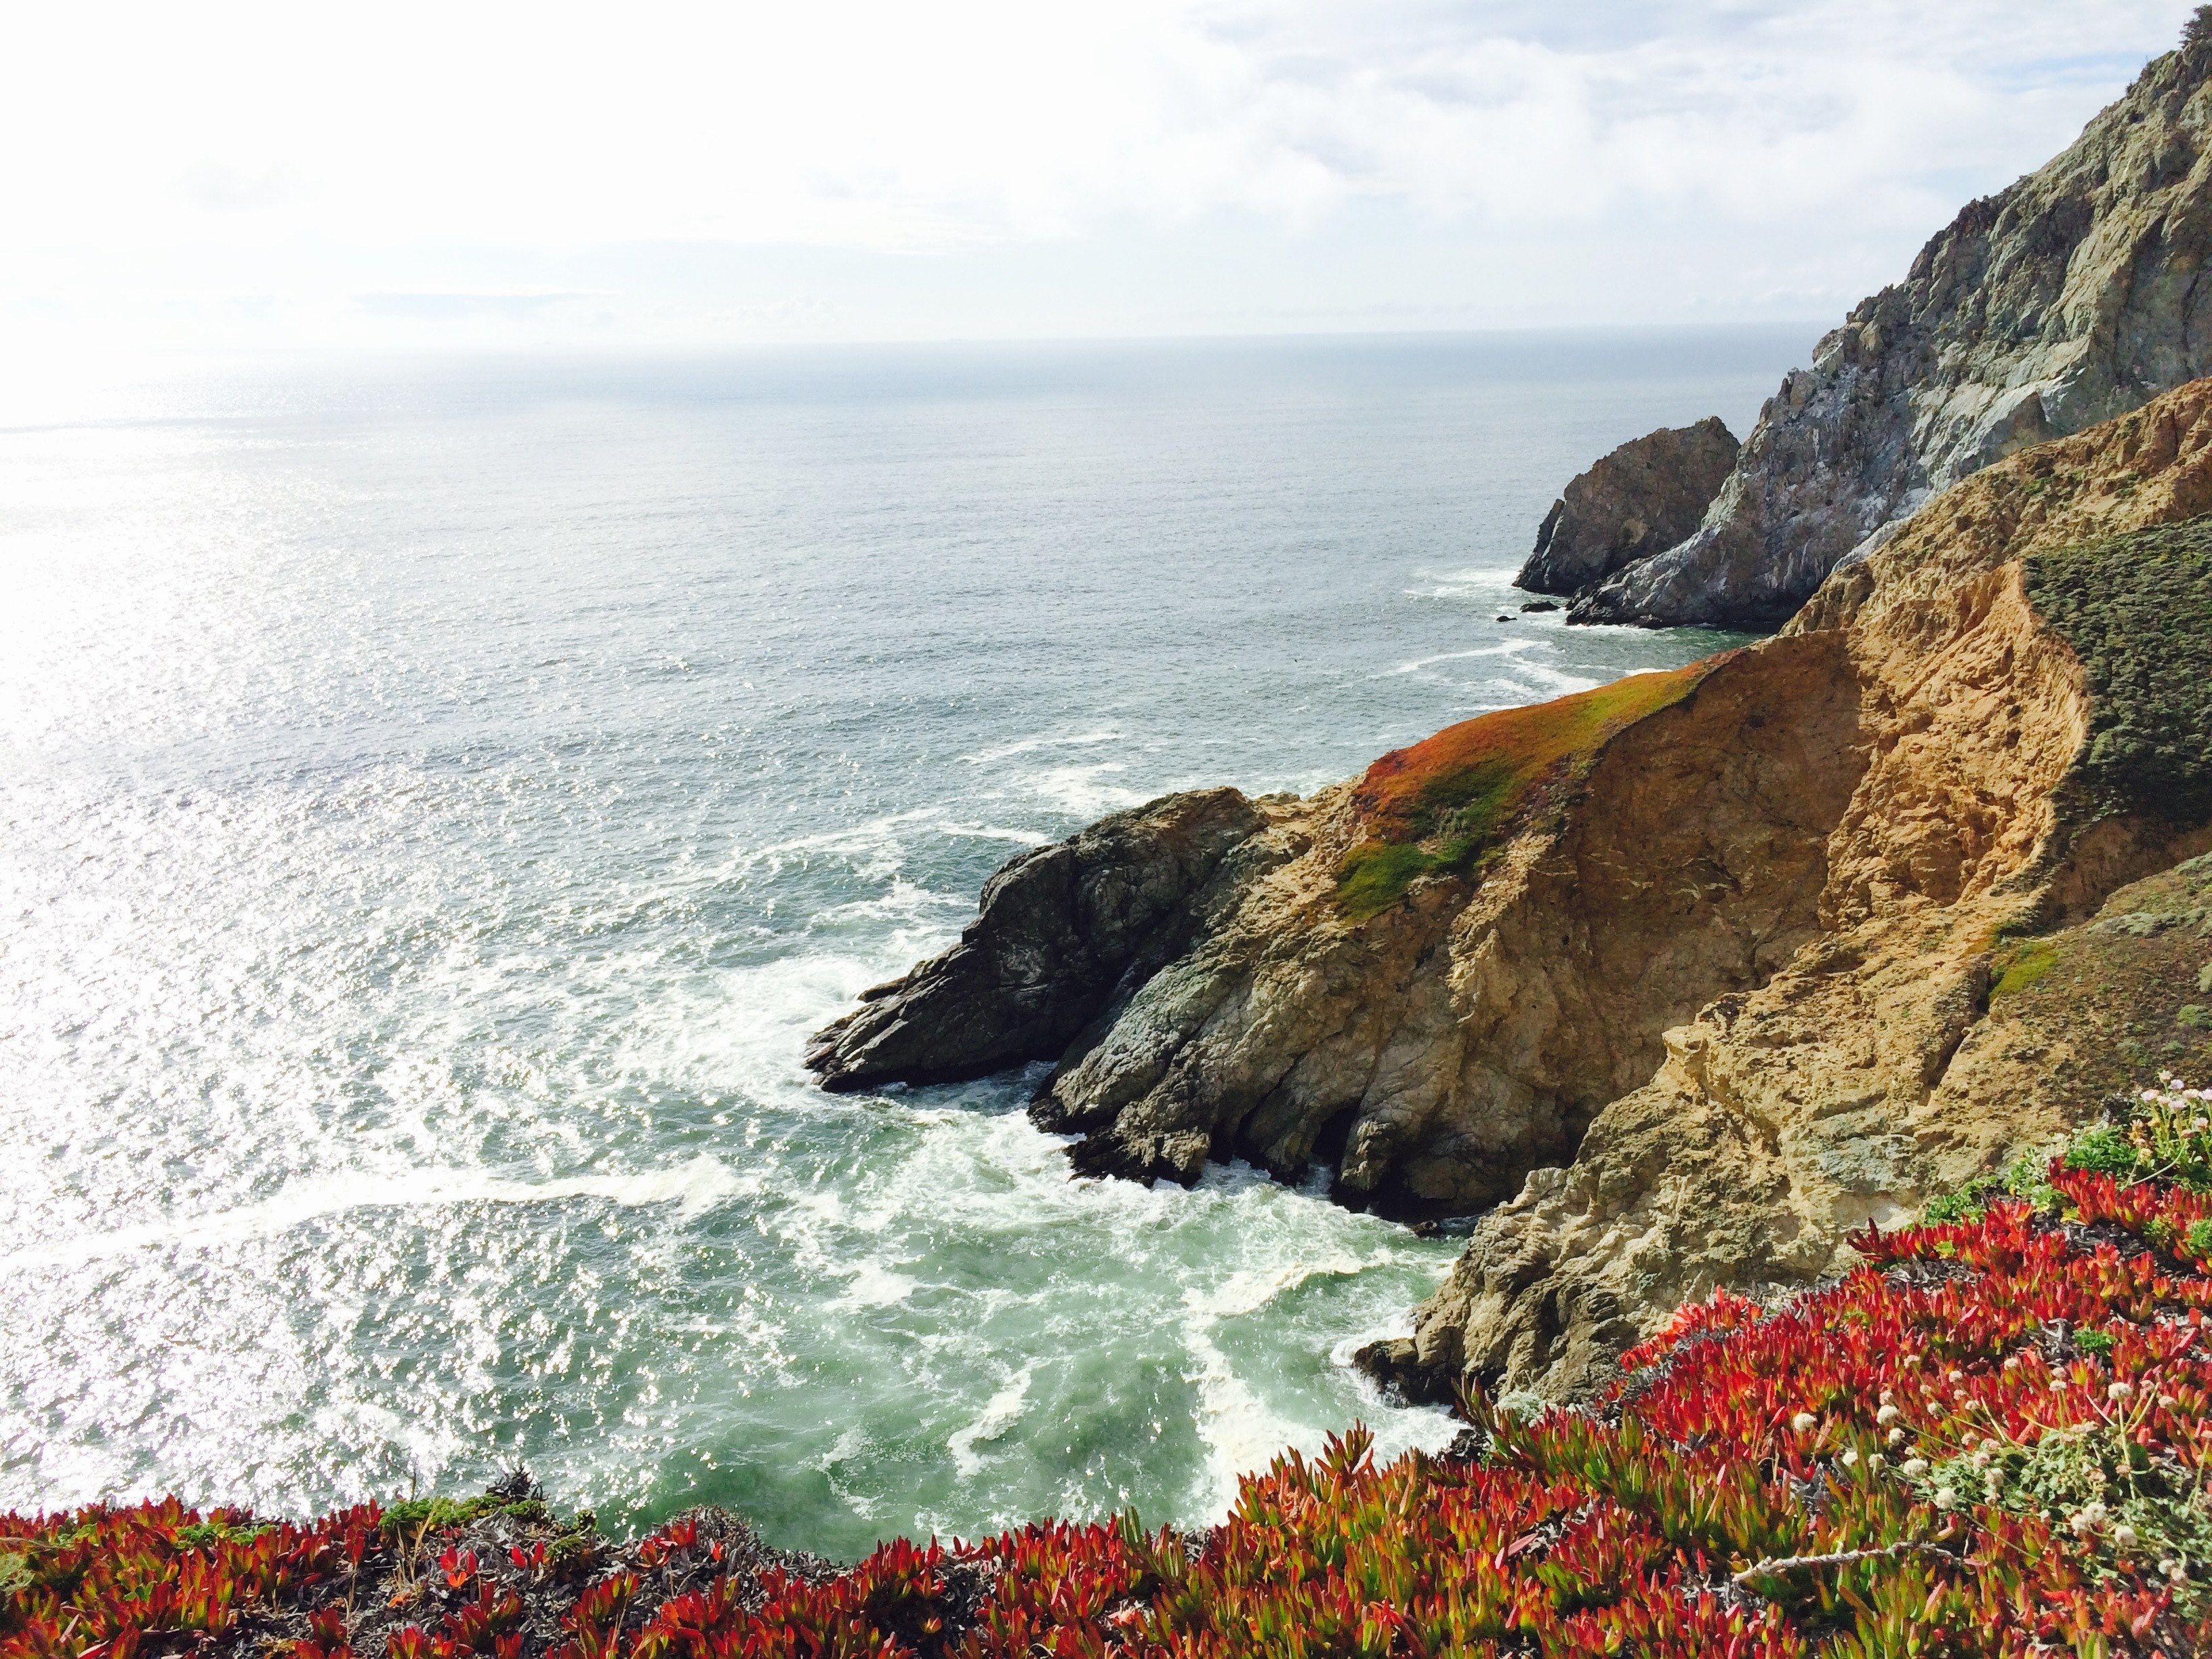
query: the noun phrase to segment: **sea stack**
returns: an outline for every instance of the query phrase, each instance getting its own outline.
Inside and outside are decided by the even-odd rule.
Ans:
[[[1572,596],[1632,562],[1673,546],[1696,530],[1734,465],[1741,446],[1719,417],[1710,416],[1687,428],[1659,429],[1620,446],[1570,483],[1541,523],[1534,551],[1515,580],[1517,586],[1539,593]]]

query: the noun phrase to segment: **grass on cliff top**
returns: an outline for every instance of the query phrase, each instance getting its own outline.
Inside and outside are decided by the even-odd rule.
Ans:
[[[2089,739],[2067,787],[2072,813],[2087,818],[2140,812],[2174,822],[2195,823],[2212,815],[2212,514],[2028,558],[2025,565],[2027,595],[2038,611],[2081,659],[2091,698]]]
[[[1390,907],[1423,875],[1466,872],[1498,845],[1522,810],[1554,782],[1580,775],[1611,736],[1685,697],[1729,653],[1673,670],[1634,675],[1587,692],[1476,717],[1376,760],[1361,780],[1353,799],[1365,835],[1339,866],[1339,901],[1354,919],[1364,920]]]

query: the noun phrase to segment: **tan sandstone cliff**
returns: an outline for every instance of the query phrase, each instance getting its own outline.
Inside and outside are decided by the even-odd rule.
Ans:
[[[1415,1339],[1377,1355],[1382,1368],[1418,1393],[1443,1394],[1459,1380],[1571,1396],[1601,1377],[1620,1347],[1716,1285],[1750,1290],[1801,1285],[1847,1264],[1844,1234],[1869,1220],[1896,1223],[1927,1198],[2089,1117],[2104,1092],[2168,1058],[2195,1054],[2203,913],[2148,883],[2100,921],[2091,915],[2116,890],[2206,846],[2202,805],[2158,782],[2135,799],[2083,799],[2091,726],[2098,713],[2080,655],[2030,599],[2036,557],[2212,511],[2212,382],[2198,381],[2120,421],[2018,456],[1932,501],[1887,548],[1833,577],[1782,636],[1748,654],[1782,659],[1827,641],[1846,662],[1833,694],[1850,702],[1863,769],[1824,845],[1818,930],[1763,987],[1717,999],[1663,1037],[1667,1058],[1654,1077],[1598,1114],[1571,1164],[1533,1174],[1519,1195],[1484,1219],[1447,1284],[1419,1313]],[[2070,996],[2001,995],[2012,965],[2072,963]],[[2136,624],[2202,637],[2201,582]],[[2123,587],[2156,562],[2123,544],[2103,585]],[[1777,718],[1804,720],[1792,695],[1774,703]],[[2120,708],[2134,689],[2117,685],[2105,701]]]

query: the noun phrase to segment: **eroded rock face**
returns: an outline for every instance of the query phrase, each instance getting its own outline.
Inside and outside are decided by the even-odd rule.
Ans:
[[[1697,529],[1735,465],[1740,444],[1723,422],[1714,416],[1687,428],[1660,429],[1620,446],[1570,483],[1542,522],[1533,553],[1516,579],[1517,586],[1540,592],[1571,596],[1633,562],[1672,547]]]
[[[1704,524],[1678,545],[1626,566],[1574,605],[1573,621],[1775,627],[1789,617],[1839,562],[1871,544],[1933,495],[2011,453],[2105,422],[2212,369],[2212,287],[2197,280],[2212,239],[2212,33],[2200,20],[2180,50],[2160,58],[2061,155],[1995,197],[1971,204],[1921,252],[1906,280],[1863,301],[1768,402]]]
[[[853,1091],[896,1080],[921,1083],[960,1080],[1059,1054],[1129,984],[1139,983],[1181,951],[1218,890],[1233,890],[1241,872],[1223,867],[1236,850],[1268,826],[1267,812],[1232,788],[1221,788],[1171,796],[1102,820],[1069,840],[1016,857],[986,884],[977,917],[952,949],[902,978],[863,993],[862,1006],[819,1033],[805,1061],[830,1091]]]
[[[1831,641],[1808,641],[1708,665],[1682,695],[1609,734],[1556,796],[1514,819],[1477,869],[1427,868],[1369,914],[1346,871],[1374,829],[1370,790],[1399,758],[1384,757],[1359,786],[1317,797],[1307,811],[1307,850],[1262,876],[1194,947],[1140,989],[1097,1043],[1061,1066],[1035,1109],[1047,1127],[1085,1133],[1079,1170],[1191,1180],[1209,1157],[1243,1155],[1290,1179],[1339,1143],[1338,1195],[1398,1213],[1467,1212],[1510,1194],[1528,1170],[1569,1154],[1597,1107],[1648,1076],[1661,1057],[1660,1032],[1718,992],[1765,979],[1814,928],[1826,836],[1849,800],[1858,758],[1850,732],[1813,718],[1797,728],[1768,720],[1765,700],[1779,688],[1849,722],[1854,705],[1829,685],[1844,667]]]
[[[2144,678],[2105,641],[2130,633],[2113,621],[2149,613],[2117,587],[2160,593],[2212,580],[2212,526],[2111,546],[2105,538],[2212,512],[2212,383],[2197,382],[2119,422],[2012,459],[1932,502],[1888,545],[1833,577],[1773,647],[1803,649],[1824,639],[1844,655],[1864,765],[1826,844],[1817,930],[1764,985],[1718,998],[1664,1036],[1665,1063],[1597,1114],[1572,1163],[1532,1174],[1519,1194],[1482,1220],[1446,1285],[1419,1312],[1413,1340],[1373,1350],[1368,1363],[1412,1394],[1444,1399],[1461,1381],[1570,1398],[1602,1380],[1620,1349],[1716,1285],[1756,1292],[1796,1287],[1849,1265],[1849,1231],[1905,1220],[1927,1197],[2039,1145],[2094,1113],[2131,1018],[2054,999],[2025,1032],[1990,999],[2032,941],[2073,960],[2080,930],[2036,939],[2207,842],[2197,774],[2175,785],[2161,764],[2138,769],[2136,793],[2113,792],[2100,734],[2141,730]],[[2085,565],[2110,614],[2062,631],[2030,599],[2031,574],[2055,595],[2067,568]],[[2169,1012],[2159,1048],[2136,1051],[2136,1079],[2175,1036]],[[2185,614],[2162,624],[2193,640],[2207,619]],[[1778,701],[1775,716],[1794,726],[1810,711]],[[2109,956],[2127,927],[2096,934]],[[2187,558],[2190,570],[2154,569],[2158,558]]]

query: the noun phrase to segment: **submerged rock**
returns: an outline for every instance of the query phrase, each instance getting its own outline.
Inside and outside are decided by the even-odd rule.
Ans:
[[[2200,17],[2179,51],[2160,58],[2060,155],[1994,197],[1972,203],[1920,252],[1905,280],[1862,302],[1767,403],[1704,524],[1676,545],[1627,565],[1577,601],[1572,621],[1773,628],[1788,618],[1840,561],[1867,551],[1933,495],[2010,453],[2117,416],[2212,369],[2212,289],[2197,280],[2212,240],[2212,23]]]
[[[1570,483],[1540,526],[1534,551],[1515,580],[1517,586],[1534,592],[1571,596],[1637,560],[1673,546],[1697,528],[1735,463],[1739,442],[1717,416],[1686,428],[1660,429],[1620,446]]]

